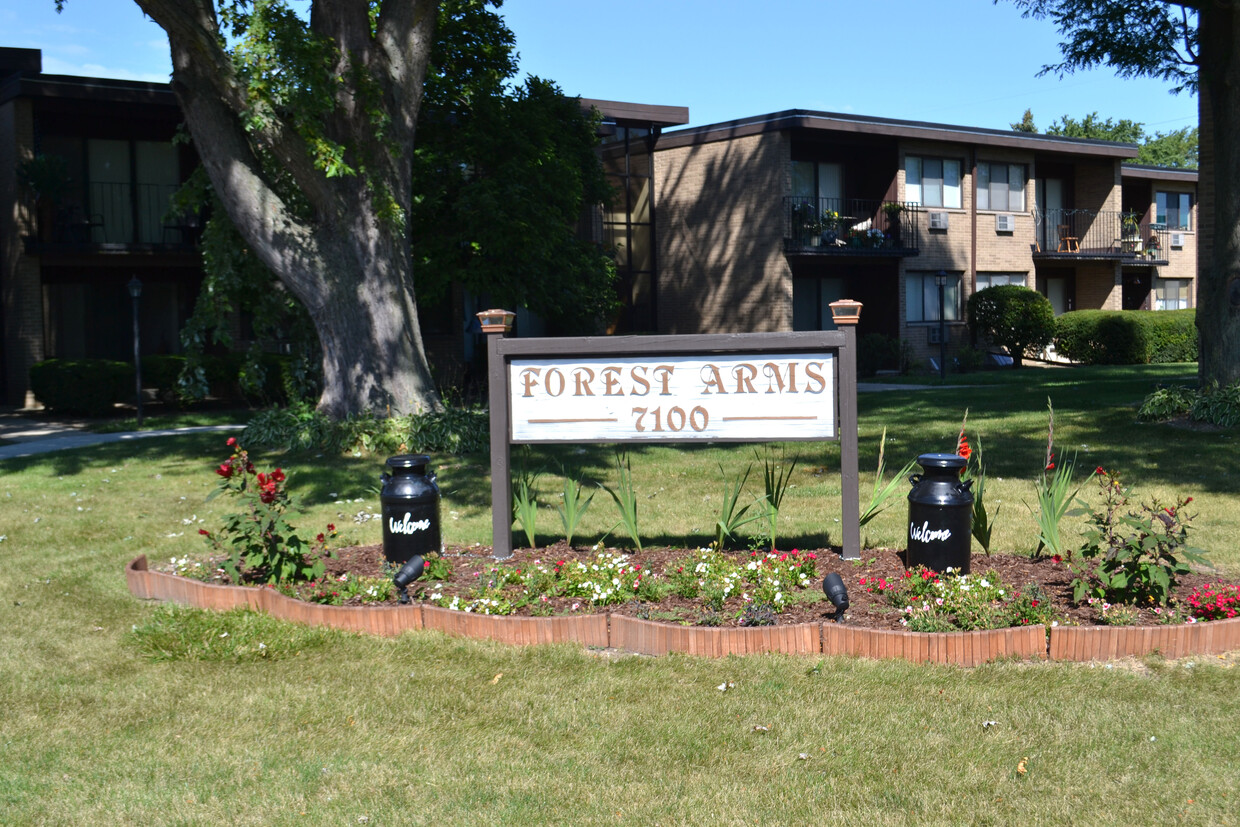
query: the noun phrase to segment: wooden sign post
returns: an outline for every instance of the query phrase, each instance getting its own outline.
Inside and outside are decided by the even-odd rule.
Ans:
[[[841,447],[843,558],[860,557],[856,391],[856,322],[862,305],[846,300],[831,305],[839,331],[779,333],[508,339],[512,314],[495,310],[477,314],[488,337],[489,396],[494,557],[512,556],[511,445],[517,444],[568,443],[618,443],[667,441],[748,442],[839,440]]]

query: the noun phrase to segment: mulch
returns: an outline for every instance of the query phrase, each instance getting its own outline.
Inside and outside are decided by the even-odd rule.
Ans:
[[[823,598],[820,582],[828,572],[839,572],[848,590],[850,605],[841,621],[855,627],[901,630],[900,613],[881,594],[867,592],[861,581],[871,582],[880,577],[892,582],[904,576],[903,552],[891,549],[865,549],[859,561],[842,560],[839,549],[799,550],[802,555],[812,550],[817,556],[818,575],[812,589],[817,601],[793,601],[777,616],[779,625],[835,621],[834,606]],[[1035,582],[1049,599],[1058,622],[1084,626],[1101,624],[1098,608],[1072,603],[1071,581],[1075,578],[1070,568],[1049,558],[1033,559],[1026,556],[1003,554],[973,554],[970,573],[981,576],[993,571],[1004,583],[1016,590]],[[503,561],[492,560],[490,546],[446,547],[444,557],[452,564],[452,578],[443,585],[444,595],[465,594],[476,587],[484,570],[494,566],[524,567],[537,563],[591,559],[600,551],[590,547],[571,547],[562,542],[544,548],[515,550],[512,557]],[[707,615],[699,601],[670,596],[656,604],[635,601],[594,608],[576,598],[555,598],[539,607],[542,613],[563,614],[613,613],[664,621],[697,624]],[[336,549],[327,561],[328,577],[338,577],[348,571],[359,576],[379,577],[384,575],[384,559],[381,544]],[[660,573],[666,565],[696,555],[691,549],[649,548],[630,557]],[[1187,596],[1194,587],[1217,581],[1217,576],[1195,573],[1180,579],[1176,593]],[[714,622],[735,623],[745,606],[739,596],[730,599]],[[426,593],[427,584],[419,580],[408,591],[415,600]],[[1142,624],[1155,625],[1158,621],[1151,610],[1143,610]],[[746,560],[752,552],[735,551],[727,553]],[[514,614],[530,616],[530,607],[523,607]]]

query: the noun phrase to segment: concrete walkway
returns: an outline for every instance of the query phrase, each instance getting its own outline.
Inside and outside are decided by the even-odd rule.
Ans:
[[[85,447],[101,444],[190,433],[214,431],[224,432],[243,430],[243,425],[196,426],[133,432],[97,433],[86,430],[87,423],[75,420],[45,421],[31,419],[11,411],[0,411],[0,460],[23,457],[54,451]]]

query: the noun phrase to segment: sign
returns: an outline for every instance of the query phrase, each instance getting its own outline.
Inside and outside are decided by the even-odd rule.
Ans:
[[[836,439],[835,360],[834,353],[752,353],[734,354],[511,359],[508,365],[508,392],[512,442],[652,441]]]
[[[493,555],[499,559],[512,555],[511,445],[525,443],[623,443],[665,441],[839,441],[840,451],[842,545],[845,559],[859,559],[860,547],[856,404],[855,325],[847,324],[835,331],[507,339],[502,325],[488,330],[488,392],[491,442],[491,484]]]

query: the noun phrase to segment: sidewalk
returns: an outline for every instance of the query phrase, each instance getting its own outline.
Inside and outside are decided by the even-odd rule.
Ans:
[[[85,447],[107,443],[206,431],[240,431],[244,425],[195,426],[172,429],[165,429],[134,432],[96,433],[86,430],[87,423],[79,420],[44,421],[27,418],[17,411],[0,409],[0,460],[30,456],[46,452]]]

